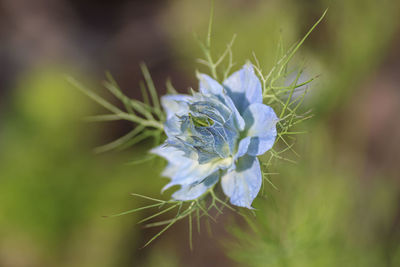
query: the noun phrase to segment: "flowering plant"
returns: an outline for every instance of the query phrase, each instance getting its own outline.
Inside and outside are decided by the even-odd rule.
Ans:
[[[153,159],[156,154],[164,158],[169,162],[162,174],[172,180],[162,189],[165,190],[175,185],[179,185],[180,189],[172,194],[172,199],[162,200],[134,193],[132,195],[152,201],[152,204],[113,215],[118,216],[139,211],[144,209],[159,208],[158,212],[140,221],[145,222],[177,208],[176,215],[170,219],[146,224],[146,227],[165,226],[162,230],[147,242],[145,246],[149,244],[180,219],[189,218],[190,247],[192,238],[193,217],[197,220],[197,228],[200,233],[201,218],[215,220],[226,208],[236,211],[235,207],[242,207],[252,210],[252,204],[266,180],[274,189],[267,170],[275,159],[294,162],[282,155],[288,150],[297,155],[293,148],[295,135],[303,133],[291,130],[294,126],[311,117],[310,112],[298,113],[307,91],[307,86],[315,77],[303,82],[299,82],[303,69],[298,70],[294,80],[287,86],[289,62],[308,36],[324,17],[326,11],[300,41],[285,53],[281,52],[275,64],[269,72],[264,73],[254,54],[253,63],[249,61],[240,69],[229,75],[233,65],[232,46],[234,38],[219,58],[214,59],[211,52],[211,36],[212,14],[210,21],[206,44],[200,43],[204,56],[199,62],[208,66],[212,77],[198,72],[199,91],[192,91],[191,95],[179,94],[169,81],[166,87],[169,93],[161,98],[161,103],[147,67],[142,63],[141,68],[147,85],[142,85],[143,102],[126,97],[109,73],[103,85],[124,104],[125,111],[115,106],[86,88],[73,78],[68,77],[69,82],[112,113],[88,117],[93,121],[128,120],[136,125],[130,132],[116,140],[97,149],[101,152],[117,148],[127,148],[147,138],[153,137],[155,145],[150,151],[152,155],[141,159],[135,163]],[[221,180],[222,191],[226,195],[226,199],[221,198],[214,187]],[[220,84],[217,73],[222,73],[224,78]],[[209,214],[212,209],[217,211],[216,217]],[[278,51],[284,51],[280,42]],[[266,153],[262,161],[257,158]],[[166,138],[165,142],[161,142],[165,133]]]
[[[251,64],[246,64],[243,68],[233,74],[221,84],[205,74],[197,74],[200,81],[199,88],[199,93],[194,92],[192,96],[186,95],[166,95],[160,99],[167,116],[164,128],[167,138],[164,144],[152,150],[152,152],[167,159],[169,164],[162,174],[171,178],[171,182],[164,187],[164,190],[174,185],[181,185],[181,189],[171,196],[176,200],[186,201],[198,198],[221,179],[223,191],[233,205],[250,208],[253,200],[257,195],[261,187],[262,179],[260,165],[256,156],[263,154],[273,146],[277,135],[276,126],[278,118],[272,108],[263,104],[262,90],[261,83],[255,74]]]

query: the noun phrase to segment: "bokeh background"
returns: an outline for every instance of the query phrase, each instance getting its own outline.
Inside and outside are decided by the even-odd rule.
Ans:
[[[153,211],[106,219],[101,216],[137,207],[147,203],[128,194],[134,192],[167,199],[169,193],[159,196],[159,190],[168,180],[158,177],[164,163],[160,160],[132,166],[129,161],[142,157],[151,144],[144,142],[127,151],[93,154],[93,148],[112,140],[128,131],[133,125],[124,122],[99,124],[83,122],[82,117],[105,112],[64,81],[64,74],[72,75],[103,96],[117,104],[101,87],[104,71],[109,70],[128,96],[140,99],[139,83],[142,79],[139,69],[139,62],[147,63],[160,94],[165,93],[165,82],[168,77],[179,91],[184,92],[190,87],[197,88],[194,70],[203,68],[194,60],[202,55],[193,33],[202,38],[206,36],[210,2],[191,0],[96,1],[92,0],[0,0],[0,266],[10,267],[35,266],[161,266],[400,266],[400,2],[395,0],[302,0],[216,0],[212,41],[215,53],[219,54],[235,32],[238,36],[233,50],[237,68],[255,52],[266,70],[276,58],[276,48],[281,36],[287,48],[302,37],[328,6],[328,14],[302,47],[292,66],[305,61],[307,75],[322,74],[313,84],[304,109],[313,109],[315,117],[301,126],[310,133],[299,137],[296,148],[301,157],[286,155],[299,163],[278,163],[274,171],[280,173],[271,178],[278,191],[266,184],[264,190],[266,197],[259,198],[254,205],[258,209],[256,217],[246,222],[228,211],[209,227],[212,234],[202,229],[201,235],[194,234],[194,251],[189,250],[187,222],[177,224],[147,248],[140,248],[158,229],[145,229],[136,222]]]

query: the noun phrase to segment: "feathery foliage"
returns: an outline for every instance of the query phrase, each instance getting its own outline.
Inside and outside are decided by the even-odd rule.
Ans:
[[[295,155],[299,156],[293,147],[296,135],[306,133],[299,131],[294,131],[293,128],[302,122],[312,117],[309,111],[300,114],[299,109],[305,98],[308,88],[308,84],[313,81],[316,76],[302,83],[303,66],[296,71],[294,80],[287,86],[286,82],[293,73],[288,71],[290,61],[309,35],[321,21],[325,15],[326,10],[321,17],[311,28],[301,40],[285,52],[282,40],[278,45],[278,60],[268,73],[263,71],[254,53],[252,64],[262,84],[263,103],[274,108],[279,118],[277,129],[278,133],[275,146],[266,153],[261,159],[263,180],[276,189],[269,178],[273,173],[268,172],[274,160],[284,160],[290,162],[296,162],[284,156],[285,152],[290,151]],[[85,87],[73,78],[67,77],[68,81],[111,113],[87,117],[87,121],[103,121],[126,120],[135,124],[132,130],[123,136],[109,143],[97,148],[95,152],[103,152],[115,149],[125,149],[132,146],[145,139],[153,137],[156,145],[160,145],[163,134],[163,124],[166,118],[161,106],[157,92],[147,67],[142,63],[141,68],[145,81],[139,85],[143,95],[143,101],[132,99],[126,96],[119,87],[117,83],[110,74],[106,72],[106,79],[103,83],[104,87],[122,102],[124,109],[120,109]],[[247,216],[228,203],[228,199],[223,200],[219,198],[213,185],[207,192],[197,199],[188,201],[162,200],[137,194],[131,195],[149,200],[152,204],[123,212],[109,217],[120,216],[148,209],[159,209],[156,213],[138,222],[145,223],[145,227],[162,227],[162,229],[143,246],[148,245],[178,221],[188,218],[190,247],[192,249],[192,240],[193,220],[197,225],[197,230],[200,234],[200,220],[205,219],[215,221],[225,208],[235,211],[242,215]],[[236,36],[227,44],[226,48],[219,57],[213,58],[212,43],[213,5],[211,5],[211,12],[206,42],[198,41],[204,57],[196,61],[208,67],[211,75],[217,81],[224,81],[231,73],[234,64],[232,49]],[[170,219],[153,222],[154,218],[175,212],[175,216]],[[167,91],[172,94],[177,93],[170,81],[166,83]],[[139,163],[150,159],[154,156],[148,156],[135,163]],[[211,215],[212,210],[216,211],[216,216]]]

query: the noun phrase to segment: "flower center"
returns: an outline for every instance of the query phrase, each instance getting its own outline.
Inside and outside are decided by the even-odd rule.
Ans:
[[[189,113],[189,118],[193,124],[194,126],[199,127],[209,127],[213,125],[214,123],[214,122],[211,118],[204,116],[193,116],[193,114]]]

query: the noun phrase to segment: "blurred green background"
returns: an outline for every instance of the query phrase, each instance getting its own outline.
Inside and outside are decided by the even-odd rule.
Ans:
[[[101,217],[146,204],[128,194],[133,192],[159,197],[159,190],[168,180],[158,177],[164,162],[154,161],[139,165],[129,165],[130,161],[142,157],[151,144],[144,142],[127,151],[94,154],[92,149],[125,133],[133,126],[123,122],[99,124],[85,123],[82,117],[105,112],[64,81],[64,74],[73,75],[97,92],[112,101],[101,87],[104,71],[109,70],[129,96],[140,99],[139,83],[141,78],[138,63],[146,61],[161,95],[165,92],[164,85],[167,78],[183,93],[190,87],[197,88],[194,70],[206,71],[194,61],[202,54],[192,34],[204,37],[207,32],[210,1],[181,0],[115,1],[41,0],[0,0],[0,266],[105,266],[400,266],[400,26],[400,2],[395,0],[338,0],[334,1],[256,0],[216,0],[213,39],[214,51],[220,54],[233,35],[237,34],[234,55],[237,68],[255,53],[266,70],[272,66],[280,36],[288,47],[302,37],[328,6],[328,14],[304,45],[291,66],[306,61],[306,75],[322,74],[313,84],[304,109],[313,109],[315,117],[301,127],[310,133],[299,138],[296,148],[301,158],[288,154],[298,164],[278,163],[273,171],[280,173],[271,177],[278,190],[265,183],[264,194],[256,202],[256,217],[247,222],[228,212],[211,225],[212,237],[204,230],[200,235],[194,234],[194,251],[189,251],[187,221],[177,224],[149,247],[140,249],[158,229],[145,229],[136,222],[153,211],[108,219]]]

